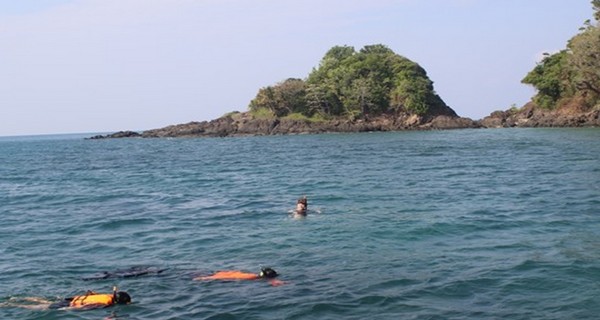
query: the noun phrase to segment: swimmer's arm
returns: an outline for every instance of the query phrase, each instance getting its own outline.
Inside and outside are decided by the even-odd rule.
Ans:
[[[273,286],[280,286],[284,284],[285,284],[285,282],[277,279],[271,279],[270,281],[269,279],[269,283]]]
[[[87,310],[102,308],[109,307],[109,305],[101,304],[86,304],[86,305],[78,307],[70,307],[70,309]]]

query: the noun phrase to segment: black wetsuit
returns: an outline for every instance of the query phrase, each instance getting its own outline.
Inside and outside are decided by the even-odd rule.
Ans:
[[[112,272],[103,271],[103,272],[86,277],[82,278],[84,280],[99,280],[113,278],[127,278],[141,276],[151,274],[159,274],[168,269],[167,268],[145,267],[132,267],[127,269],[116,270]]]
[[[59,309],[69,307],[71,302],[74,299],[72,298],[66,298],[63,300],[52,304],[47,308],[52,309]]]

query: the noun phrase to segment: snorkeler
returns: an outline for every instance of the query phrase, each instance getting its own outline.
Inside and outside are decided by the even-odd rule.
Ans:
[[[91,280],[99,280],[117,278],[128,278],[141,276],[148,275],[158,275],[169,268],[148,267],[144,266],[135,266],[125,269],[121,269],[110,272],[105,271],[82,278],[82,280],[88,281]]]
[[[240,271],[239,270],[227,271],[219,271],[211,275],[207,276],[200,276],[193,279],[194,280],[222,280],[226,281],[247,280],[252,280],[267,279],[272,286],[278,286],[284,284],[284,282],[279,280],[275,279],[278,275],[278,274],[274,269],[266,267],[268,268],[261,268],[261,270],[258,274]]]
[[[296,208],[294,212],[294,214],[304,216],[306,216],[307,212],[307,197],[305,196],[302,197],[297,200]]]
[[[17,307],[40,310],[45,309],[83,309],[85,310],[109,307],[118,304],[127,304],[131,303],[131,297],[127,292],[119,291],[118,292],[115,286],[112,293],[105,294],[88,291],[83,295],[66,298],[64,300],[57,302],[52,302],[43,298],[33,297],[11,298],[9,302],[3,303],[2,306]]]

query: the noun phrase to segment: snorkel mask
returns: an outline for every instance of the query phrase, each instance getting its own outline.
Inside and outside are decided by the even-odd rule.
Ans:
[[[264,268],[261,268],[259,275],[260,278],[274,278],[278,276],[277,272],[273,269],[268,267]]]
[[[131,298],[128,293],[127,293],[123,291],[117,291],[117,286],[113,287],[113,299],[114,303],[119,304],[127,304],[131,303]]]

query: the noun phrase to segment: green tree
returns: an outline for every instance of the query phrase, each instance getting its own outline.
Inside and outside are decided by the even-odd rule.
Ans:
[[[400,80],[392,93],[393,110],[400,111],[409,111],[418,114],[424,114],[427,110],[427,100],[424,91],[425,87],[423,81],[419,86],[416,81]]]
[[[583,97],[588,105],[597,105],[600,101],[600,29],[597,24],[600,17],[600,0],[591,0],[592,5],[595,11],[594,16],[596,20],[596,25],[588,20],[584,24],[579,33],[569,40],[566,49],[558,53],[550,55],[546,54],[543,60],[531,71],[525,77],[521,82],[532,85],[538,90],[532,100],[539,106],[547,108],[554,108],[558,106],[561,100],[567,101],[573,98]]]
[[[564,50],[560,52],[552,55],[546,54],[542,61],[522,79],[522,83],[529,84],[535,87],[538,91],[532,100],[538,105],[545,108],[555,108],[557,101],[569,93],[570,79],[570,73],[567,64],[567,51]]]
[[[355,54],[355,49],[350,46],[335,46],[327,51],[327,52],[320,62],[319,67],[311,72],[307,80],[308,83],[314,84],[323,82],[324,80],[328,78],[328,73],[332,70],[337,68],[347,59],[351,57]]]
[[[261,109],[266,109],[271,111],[276,117],[282,117],[292,113],[299,113],[306,114],[308,111],[306,100],[306,85],[304,81],[299,79],[290,78],[274,86],[270,86],[260,89],[256,97],[250,103],[249,107],[250,111],[258,111]]]
[[[312,70],[305,82],[299,79],[289,79],[276,85],[260,89],[255,99],[250,102],[249,110],[267,109],[277,116],[283,116],[293,113],[300,113],[308,117],[317,114],[327,118],[332,117],[344,116],[352,119],[402,111],[423,114],[430,112],[432,108],[449,109],[435,93],[431,82],[423,68],[406,58],[398,55],[384,45],[378,44],[366,46],[357,52],[352,46],[336,46],[327,51],[317,67]]]
[[[573,81],[577,90],[591,103],[594,104],[600,99],[600,30],[597,26],[589,25],[584,31],[570,40],[568,47],[571,53],[568,60],[573,73]]]
[[[338,100],[336,95],[324,85],[314,84],[308,84],[306,91],[306,99],[309,115],[318,114],[326,118],[336,115],[342,114],[343,110],[342,103]]]

